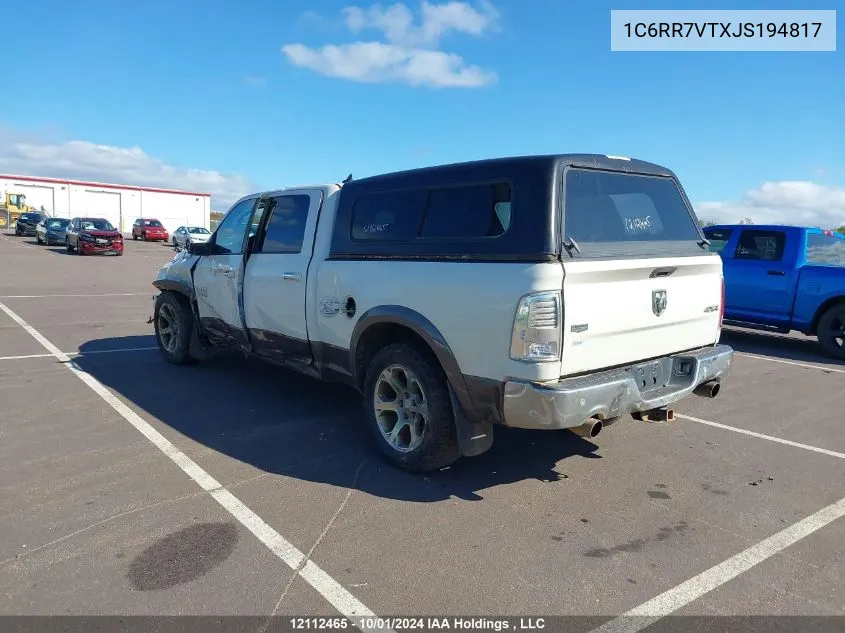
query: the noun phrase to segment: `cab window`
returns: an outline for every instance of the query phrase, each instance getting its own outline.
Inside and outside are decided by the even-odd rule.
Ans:
[[[302,194],[277,196],[268,200],[268,210],[270,214],[260,251],[264,253],[288,254],[301,252],[310,205],[310,196]]]
[[[241,202],[231,209],[226,216],[220,223],[217,229],[214,240],[218,252],[222,254],[239,254],[243,252],[244,245],[247,228],[251,226],[252,213],[255,205],[255,199],[249,199]]]
[[[772,261],[780,261],[783,257],[785,242],[785,233],[778,231],[745,229],[740,236],[734,256],[734,259]]]
[[[732,233],[732,229],[717,229],[705,228],[703,232],[705,236],[712,244],[707,249],[712,252],[721,253],[730,239]]]

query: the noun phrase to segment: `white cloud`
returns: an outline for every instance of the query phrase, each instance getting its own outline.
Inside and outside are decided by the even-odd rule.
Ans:
[[[461,56],[440,49],[440,39],[453,32],[477,37],[496,27],[499,16],[497,11],[487,0],[483,0],[475,6],[465,2],[452,1],[436,5],[424,0],[421,4],[419,24],[415,24],[414,15],[405,4],[399,3],[385,7],[377,3],[366,9],[352,6],[343,9],[345,25],[355,35],[369,30],[380,31],[385,41],[360,41],[348,44],[329,44],[315,49],[299,43],[282,46],[282,51],[290,63],[328,76],[369,83],[392,81],[408,83],[415,86],[446,87],[478,87],[494,83],[497,79],[496,73],[467,63]]]
[[[452,1],[441,4],[433,4],[424,0],[420,7],[421,19],[419,25],[415,25],[413,12],[404,4],[398,3],[385,8],[378,4],[373,5],[367,10],[357,7],[346,7],[343,11],[346,17],[346,24],[354,34],[368,28],[381,31],[389,43],[412,48],[436,46],[444,36],[453,31],[478,37],[495,26],[499,18],[499,12],[488,2],[480,2],[477,7],[465,2]]]
[[[476,66],[468,66],[460,56],[440,51],[421,49],[410,49],[378,42],[359,42],[347,45],[327,45],[317,49],[312,49],[300,44],[291,44],[282,48],[291,63],[325,75],[354,81],[374,83],[395,80],[417,86],[426,85],[437,87],[477,87],[489,84],[496,79],[495,75]]]
[[[749,190],[740,200],[733,202],[702,202],[695,205],[696,213],[701,220],[711,220],[716,222],[735,223],[747,217],[757,224],[769,223],[778,224],[795,224],[835,228],[845,224],[845,188],[823,185],[807,181],[779,181],[765,182],[760,188]]]
[[[13,131],[0,129],[0,173],[86,180],[108,183],[179,189],[212,194],[212,209],[224,210],[239,197],[256,189],[255,185],[241,176],[223,174],[213,170],[192,169],[168,164],[147,154],[139,146],[129,148],[95,144],[85,141],[50,142],[22,135]]]

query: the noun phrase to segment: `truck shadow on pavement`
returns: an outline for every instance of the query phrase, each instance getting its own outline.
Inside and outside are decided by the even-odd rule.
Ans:
[[[360,396],[345,386],[325,383],[257,361],[226,356],[183,368],[166,363],[156,350],[122,353],[91,354],[98,350],[156,347],[153,335],[96,339],[83,344],[75,363],[133,405],[137,412],[156,426],[154,418],[198,444],[270,473],[362,491],[379,497],[423,503],[439,501],[455,497],[466,500],[482,500],[481,490],[530,479],[551,483],[566,480],[564,459],[576,457],[598,459],[598,446],[569,432],[546,432],[496,428],[494,446],[482,456],[461,459],[450,468],[427,475],[410,474],[384,462],[363,423]],[[176,439],[177,445],[189,455],[197,455],[196,449]],[[204,463],[201,455],[195,458],[202,467]],[[224,485],[234,484],[236,480],[224,480]],[[244,479],[254,474],[246,471]]]
[[[801,362],[831,364],[845,367],[845,362],[834,359],[825,355],[819,346],[815,337],[796,337],[760,331],[740,329],[725,327],[722,331],[721,342],[731,346],[735,351],[767,356],[780,359]]]

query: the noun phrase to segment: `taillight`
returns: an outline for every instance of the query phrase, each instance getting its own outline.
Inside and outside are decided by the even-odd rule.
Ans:
[[[562,334],[562,320],[561,297],[559,292],[542,292],[525,296],[520,300],[514,321],[510,353],[510,357],[514,360],[526,362],[545,362],[559,360]]]

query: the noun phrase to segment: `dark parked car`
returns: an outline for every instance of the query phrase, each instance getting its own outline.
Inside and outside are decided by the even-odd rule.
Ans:
[[[20,215],[16,223],[15,232],[15,236],[36,236],[36,227],[46,216],[39,213],[27,212]]]
[[[36,228],[36,240],[38,244],[44,244],[48,245],[55,244],[66,244],[66,228],[71,220],[64,218],[43,218]]]
[[[104,253],[111,253],[119,256],[123,255],[124,245],[123,236],[109,221],[103,218],[92,218],[85,217],[72,219],[67,227],[65,241],[67,253],[75,252],[80,255]]]

